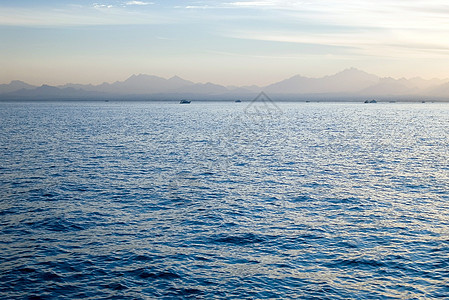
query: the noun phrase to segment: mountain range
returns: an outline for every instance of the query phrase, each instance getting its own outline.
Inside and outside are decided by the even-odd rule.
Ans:
[[[133,100],[172,100],[187,99],[210,100],[233,100],[237,99],[250,100],[259,92],[264,91],[272,98],[278,100],[351,100],[355,101],[373,98],[384,100],[414,100],[427,99],[449,101],[449,79],[435,79],[427,80],[420,78],[404,78],[396,79],[389,77],[381,77],[353,68],[349,68],[333,75],[317,78],[311,78],[298,75],[263,87],[255,86],[225,86],[212,83],[197,83],[183,79],[177,76],[166,79],[158,76],[141,74],[132,76],[125,80],[112,83],[103,83],[98,85],[68,84],[57,86],[44,85],[40,86],[35,86],[16,80],[8,84],[0,84],[0,100],[93,100],[110,99]]]

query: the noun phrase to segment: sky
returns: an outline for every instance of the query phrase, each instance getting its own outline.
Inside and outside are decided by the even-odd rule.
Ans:
[[[211,82],[227,85],[264,85],[285,79],[298,74],[311,77],[318,77],[334,74],[347,68],[353,67],[381,76],[402,77],[449,78],[449,2],[438,0],[340,0],[294,1],[284,0],[228,1],[116,0],[0,0],[0,83],[8,83],[12,80],[22,80],[32,84],[98,83],[124,80],[133,74],[149,74],[168,78],[175,75],[197,82]]]

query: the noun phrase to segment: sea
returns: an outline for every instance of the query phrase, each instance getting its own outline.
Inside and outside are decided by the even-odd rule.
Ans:
[[[181,105],[177,102],[74,102],[0,102],[0,299],[449,299],[449,103],[300,103],[271,101],[266,95],[254,101],[233,102],[197,101]]]

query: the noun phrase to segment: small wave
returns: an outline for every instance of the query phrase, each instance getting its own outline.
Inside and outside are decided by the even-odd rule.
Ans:
[[[327,202],[337,204],[355,204],[360,202],[360,199],[353,197],[348,197],[346,198],[329,198],[327,201]]]
[[[150,261],[154,260],[154,257],[151,257],[147,255],[136,255],[136,256],[131,258],[131,260],[142,261]]]
[[[233,235],[227,234],[220,234],[213,237],[212,236],[212,241],[216,243],[226,243],[238,245],[243,245],[261,243],[266,241],[267,240],[264,236],[251,233],[245,233],[243,234],[237,234]]]
[[[161,279],[170,280],[174,279],[181,278],[181,276],[171,271],[158,271],[154,272],[149,270],[146,268],[138,268],[140,269],[133,270],[129,272],[131,275],[137,277],[141,279]]]
[[[59,275],[54,272],[45,272],[41,274],[42,279],[46,281],[57,281],[59,282],[63,280],[62,276]]]
[[[82,225],[60,218],[55,217],[51,218],[46,218],[46,219],[34,222],[28,222],[27,225],[28,225],[33,229],[42,229],[50,231],[62,232],[73,231],[77,231],[85,229],[85,226],[80,226]]]
[[[186,297],[188,298],[200,296],[204,292],[196,288],[170,288],[168,293],[166,294],[172,296],[177,296]]]
[[[298,196],[291,199],[291,202],[304,202],[313,201],[314,199],[310,197],[305,195],[300,195],[302,196]]]
[[[25,267],[17,269],[18,272],[25,274],[33,273],[36,272],[36,269],[28,267]]]
[[[111,284],[104,285],[104,287],[115,290],[115,291],[119,291],[128,289],[129,288],[125,285],[121,283],[109,283]]]
[[[335,267],[340,268],[345,267],[349,267],[352,269],[356,268],[357,269],[365,269],[372,270],[373,267],[377,268],[381,267],[385,267],[387,265],[385,262],[378,260],[374,259],[362,258],[355,258],[351,259],[338,259],[326,265],[330,267]]]

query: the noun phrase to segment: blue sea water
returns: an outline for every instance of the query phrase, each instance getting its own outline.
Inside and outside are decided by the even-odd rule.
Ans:
[[[168,102],[66,102],[0,103],[0,294],[2,299],[401,299],[449,298],[449,104],[415,103],[270,103],[255,110],[246,103],[218,103],[194,102],[186,106]]]

